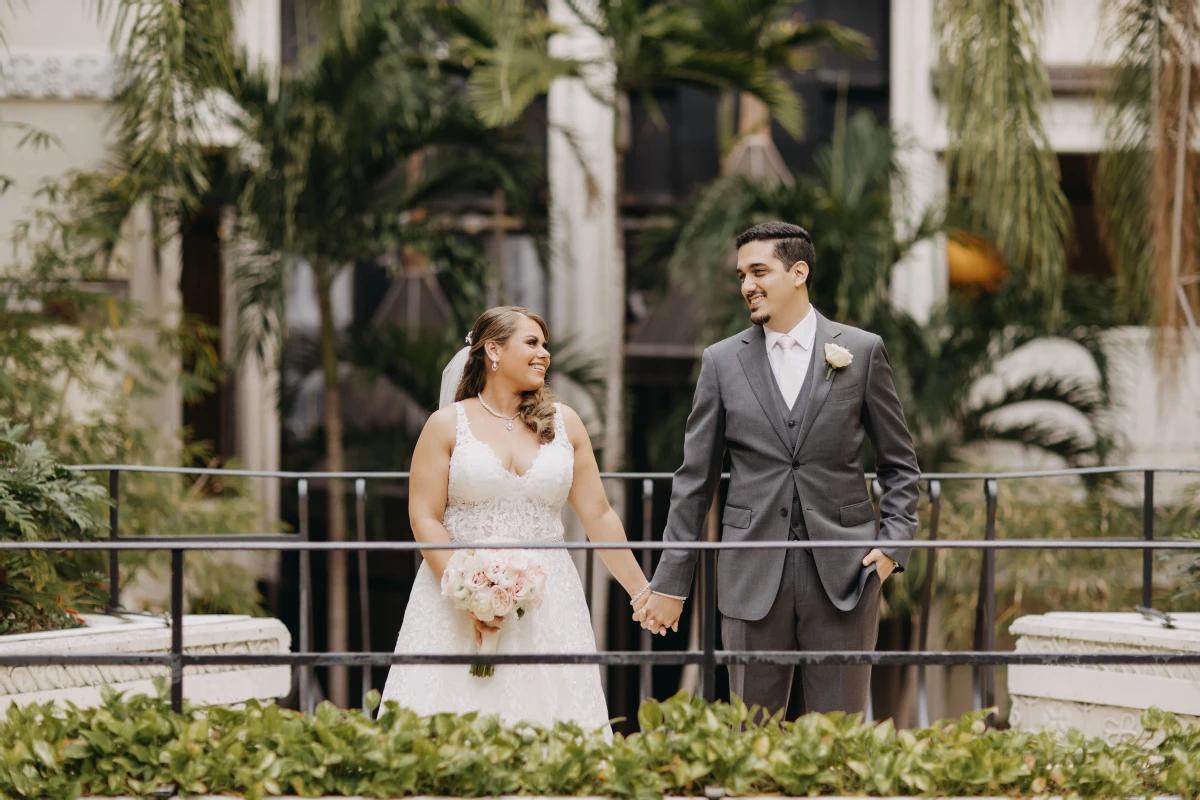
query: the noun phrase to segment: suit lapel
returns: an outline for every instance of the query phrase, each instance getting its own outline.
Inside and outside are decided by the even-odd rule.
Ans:
[[[817,381],[813,386],[796,441],[794,453],[798,453],[812,428],[821,409],[830,392],[838,373],[836,369],[827,381],[825,377],[825,344],[830,342],[840,335],[840,331],[833,330],[826,319],[817,313],[817,329],[811,356],[810,369],[807,381]]]
[[[744,338],[746,344],[739,352],[738,356],[750,386],[762,408],[784,447],[790,453],[791,445],[786,434],[786,425],[780,409],[782,402],[775,402],[780,394],[773,375],[766,350],[765,335],[762,326],[756,326]]]

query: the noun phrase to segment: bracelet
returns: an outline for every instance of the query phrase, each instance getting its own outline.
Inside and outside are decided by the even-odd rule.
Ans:
[[[650,584],[648,583],[644,588],[637,593],[631,597],[630,602],[631,605],[635,604],[639,598],[640,598],[645,594],[650,591]]]

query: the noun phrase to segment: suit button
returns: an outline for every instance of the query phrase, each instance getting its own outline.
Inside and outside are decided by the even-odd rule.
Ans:
[[[797,423],[793,420],[789,420],[787,424],[789,428],[795,428]]]
[[[793,461],[791,465],[792,469],[795,470],[799,469],[801,465],[798,461]]]
[[[788,515],[788,509],[783,507],[780,511],[780,516],[786,518]]]

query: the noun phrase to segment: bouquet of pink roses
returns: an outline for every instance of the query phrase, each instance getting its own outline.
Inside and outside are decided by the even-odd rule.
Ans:
[[[528,550],[482,549],[456,550],[442,576],[441,591],[458,609],[471,614],[482,622],[492,622],[504,619],[514,612],[519,620],[529,610],[539,608],[545,593],[546,575],[544,567],[534,559]],[[482,637],[479,653],[493,653],[497,649],[499,632]],[[494,664],[475,664],[470,667],[470,674],[476,677],[491,677],[494,673]]]

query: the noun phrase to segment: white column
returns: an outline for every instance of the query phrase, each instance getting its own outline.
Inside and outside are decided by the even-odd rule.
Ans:
[[[946,180],[939,153],[945,147],[946,133],[942,114],[932,90],[931,77],[936,61],[937,47],[934,28],[934,0],[907,0],[892,5],[891,26],[890,103],[892,126],[905,146],[898,158],[908,180],[903,192],[897,194],[897,209],[907,209],[910,218],[914,218],[927,207],[941,199],[945,192]],[[914,247],[892,274],[892,296],[897,305],[923,321],[927,319],[934,305],[946,296],[948,288],[945,236],[937,236]]]
[[[615,272],[624,268],[616,234],[617,210],[615,206],[616,165],[613,107],[594,96],[611,97],[613,68],[608,62],[589,69],[586,79],[556,80],[550,88],[548,99],[548,166],[550,193],[550,322],[554,340],[570,340],[573,346],[602,363],[613,338],[624,335],[620,327],[614,325],[622,300],[613,289]],[[564,0],[549,0],[550,19],[571,29],[551,39],[551,52],[555,55],[600,61],[608,54],[604,40],[581,23]],[[604,410],[590,406],[583,393],[561,383],[556,384],[565,401],[580,412],[594,433]],[[606,620],[603,601],[608,574],[597,556],[595,570],[601,590],[593,593],[597,611],[592,618],[602,641]],[[582,539],[582,531],[571,513],[567,538]],[[580,7],[591,8],[591,0],[581,0]]]
[[[235,428],[235,450],[246,469],[267,471],[278,470],[280,466],[280,422],[277,403],[279,376],[276,354],[269,348],[262,360],[250,353],[238,366],[234,386]],[[245,49],[248,60],[252,65],[279,66],[281,56],[281,19],[280,0],[241,0],[235,7],[235,33],[238,44]],[[223,255],[225,282],[222,326],[222,357],[232,364],[237,336],[237,315],[238,301],[228,276],[234,262],[232,248],[227,241]],[[261,531],[279,518],[279,481],[255,479],[252,484],[262,505]],[[265,554],[264,562],[274,560],[274,554]],[[232,226],[226,223],[223,227],[227,232]]]
[[[245,49],[251,64],[279,65],[281,58],[281,17],[280,0],[240,0],[235,6],[235,34],[238,44]]]
[[[222,274],[223,286],[221,330],[221,358],[227,364],[237,364],[233,382],[234,432],[234,450],[244,469],[274,471],[280,468],[280,421],[277,402],[279,379],[276,349],[270,345],[264,348],[264,356],[261,360],[254,351],[248,352],[241,362],[237,362],[238,319],[239,303],[231,273],[241,259],[246,257],[251,245],[230,238],[229,232],[233,227],[232,210],[227,210],[222,221]],[[268,526],[280,518],[279,481],[275,479],[251,479],[249,483],[262,506],[259,527],[259,532],[268,532]],[[273,554],[263,552],[263,561],[272,561],[277,557]]]
[[[155,231],[150,209],[144,204],[139,204],[126,221],[119,246],[123,254],[127,254],[129,268],[129,296],[147,318],[162,326],[171,327],[178,323],[182,306],[180,283],[182,268],[181,237],[173,231]],[[176,354],[160,354],[156,368],[163,374],[163,382],[158,392],[140,402],[146,416],[155,426],[161,437],[154,443],[157,459],[165,458],[170,465],[178,463],[178,441],[183,421],[183,400],[178,378],[182,370],[182,359]],[[153,342],[153,334],[147,334],[146,344]],[[163,241],[157,246],[155,240],[160,237]]]

